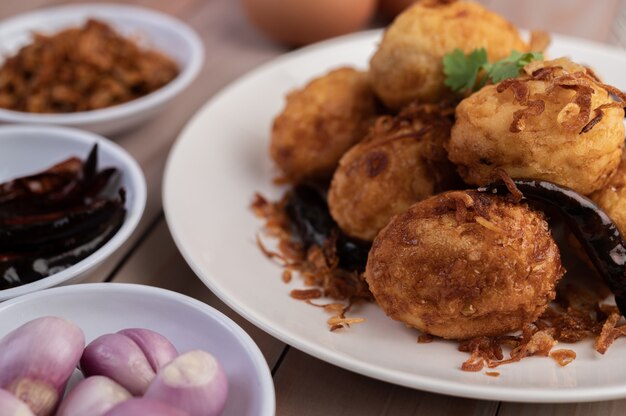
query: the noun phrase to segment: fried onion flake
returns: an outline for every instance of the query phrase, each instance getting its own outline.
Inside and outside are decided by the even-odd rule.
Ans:
[[[256,194],[250,207],[257,216],[265,221],[264,233],[278,239],[276,251],[269,250],[257,234],[257,244],[264,255],[283,267],[282,280],[286,283],[290,282],[294,275],[299,275],[307,289],[295,289],[290,292],[290,296],[295,299],[304,301],[314,306],[323,308],[334,315],[326,321],[331,332],[348,327],[352,324],[364,322],[364,318],[345,316],[356,302],[371,302],[373,297],[362,275],[358,273],[345,270],[338,267],[338,258],[334,250],[334,243],[332,239],[326,242],[325,247],[313,246],[306,248],[293,238],[290,223],[285,212],[286,196],[278,202],[272,203],[259,194]],[[311,301],[325,297],[337,301],[329,304],[318,304]]]
[[[555,64],[534,69],[539,64],[533,63],[525,68],[527,75],[522,77],[504,80],[497,87],[497,92],[502,93],[507,90],[512,91],[515,102],[525,107],[514,112],[512,121],[509,128],[509,132],[516,133],[524,131],[526,127],[526,119],[540,115],[545,111],[545,99],[551,95],[562,89],[574,91],[574,95],[559,113],[556,120],[563,129],[581,134],[587,133],[602,120],[606,109],[613,108],[622,108],[626,106],[626,94],[615,87],[602,83],[591,69],[583,67],[579,70],[571,73],[565,70],[561,65]],[[599,89],[605,89],[614,102],[604,104],[592,109],[592,96]],[[548,83],[544,97],[538,94],[536,99],[531,99],[529,81],[542,81]]]

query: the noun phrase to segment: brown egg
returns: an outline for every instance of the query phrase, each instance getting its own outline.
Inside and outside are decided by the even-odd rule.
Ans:
[[[319,41],[328,38],[356,31],[363,28],[370,20],[376,9],[376,0],[243,0],[242,3],[250,21],[261,31],[276,41],[293,46],[302,45]]]
[[[380,0],[379,4],[379,8],[381,12],[385,17],[392,18],[399,14],[411,5],[417,1],[415,0]]]

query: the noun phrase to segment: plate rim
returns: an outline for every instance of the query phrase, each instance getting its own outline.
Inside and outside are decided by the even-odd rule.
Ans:
[[[167,225],[177,248],[189,266],[202,282],[227,305],[247,320],[265,332],[295,348],[317,358],[349,371],[401,386],[436,393],[475,399],[512,402],[547,403],[564,403],[605,401],[626,397],[626,381],[621,386],[585,388],[580,387],[555,389],[531,388],[524,386],[523,391],[513,387],[475,385],[457,381],[406,373],[370,364],[354,358],[343,352],[317,345],[297,335],[275,329],[271,323],[257,316],[245,305],[237,303],[222,291],[212,273],[204,271],[188,251],[178,230],[172,213],[173,209],[167,197],[173,170],[184,141],[205,113],[239,87],[262,75],[267,71],[288,61],[341,43],[377,41],[383,33],[383,29],[372,29],[334,38],[280,55],[249,71],[226,85],[204,103],[186,124],[179,134],[168,156],[165,167],[162,188],[163,209]],[[574,43],[580,46],[597,49],[602,53],[625,55],[625,50],[613,46],[575,37],[551,33],[552,38],[564,43]]]

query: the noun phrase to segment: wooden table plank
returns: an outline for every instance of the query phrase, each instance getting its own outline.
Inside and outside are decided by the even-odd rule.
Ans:
[[[591,415],[614,416],[620,416],[626,414],[626,400],[617,400],[613,401],[608,401],[592,403],[549,404],[510,403],[502,403],[499,411],[498,416],[584,416]]]
[[[337,416],[343,415],[376,416],[390,415],[401,416],[433,415],[478,416],[490,416],[496,414],[498,402],[492,402],[458,398],[424,392],[394,385],[356,374],[324,362],[291,347],[274,377],[277,399],[277,415],[322,416],[330,415]]]

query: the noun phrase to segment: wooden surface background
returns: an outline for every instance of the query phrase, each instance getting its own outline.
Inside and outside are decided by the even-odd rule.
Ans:
[[[205,287],[188,267],[176,249],[164,220],[161,202],[162,174],[167,155],[180,130],[198,108],[217,91],[247,71],[284,52],[285,48],[266,39],[248,24],[237,0],[131,0],[117,3],[129,3],[154,8],[182,19],[195,28],[205,42],[206,62],[196,81],[160,115],[141,127],[112,139],[125,148],[138,160],[146,176],[148,187],[148,204],[139,228],[126,244],[87,280],[140,283],[174,290],[197,298],[220,310],[240,324],[255,340],[264,354],[274,377],[278,415],[360,415],[474,415],[478,416],[605,415],[626,415],[626,400],[584,404],[519,404],[457,398],[418,391],[397,386],[355,374],[326,363],[288,346],[251,325],[227,307]],[[521,27],[542,29],[605,42],[619,43],[623,38],[623,20],[624,2],[617,0],[528,0],[524,1],[482,0],[486,5],[502,14]],[[82,1],[22,0],[0,2],[0,19],[26,11],[52,5],[84,2]]]

